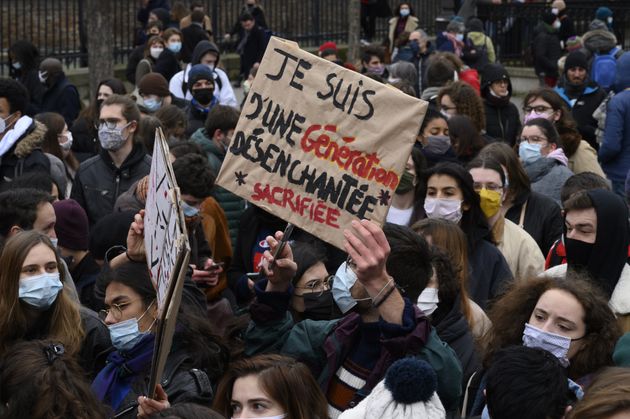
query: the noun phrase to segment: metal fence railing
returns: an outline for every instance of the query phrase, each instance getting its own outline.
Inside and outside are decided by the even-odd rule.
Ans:
[[[543,14],[550,11],[550,6],[544,3],[522,3],[515,2],[501,5],[483,5],[478,7],[478,16],[485,22],[487,34],[492,37],[498,57],[506,64],[523,65],[523,53],[531,43],[536,34],[535,29]],[[592,0],[567,0],[568,15],[573,21],[578,35],[582,35],[589,30],[589,25],[594,18],[596,9],[601,6],[609,7],[613,12],[615,34],[619,42],[625,49],[630,48],[630,1]]]
[[[87,40],[86,13],[85,0],[0,0],[0,75],[8,75],[8,49],[15,41],[23,39],[33,42],[39,49],[42,57],[57,56],[69,67],[87,66]],[[303,46],[314,46],[329,40],[346,43],[348,26],[347,5],[346,0],[263,0],[262,4],[267,21],[274,34],[297,41]],[[114,41],[114,63],[123,63],[134,45],[134,37],[141,24],[136,19],[138,2],[129,0],[102,0],[110,3]],[[221,40],[224,34],[230,31],[237,20],[244,0],[204,0],[207,13],[211,16],[216,40]],[[441,13],[443,0],[410,0],[411,4],[425,29],[430,32],[434,31],[435,17]],[[377,39],[387,37],[387,19],[377,19]],[[400,1],[387,0],[393,10]],[[188,6],[189,0],[183,2]]]

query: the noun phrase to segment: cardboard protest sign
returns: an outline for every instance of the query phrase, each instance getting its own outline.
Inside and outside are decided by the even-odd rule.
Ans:
[[[299,49],[296,44],[273,37],[268,46],[247,99],[217,180],[218,184],[256,205],[342,249],[343,231],[351,220],[364,218],[383,223],[426,111],[425,102]]]
[[[188,266],[190,251],[183,213],[179,203],[181,199],[169,157],[168,146],[161,130],[156,131],[144,218],[144,234],[147,262],[156,291],[157,297],[158,317],[150,386],[152,390],[161,378],[167,356],[170,351],[186,270]]]

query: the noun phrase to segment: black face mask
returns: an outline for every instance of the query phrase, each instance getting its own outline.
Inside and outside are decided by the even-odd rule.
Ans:
[[[206,105],[210,104],[213,98],[213,89],[207,88],[199,88],[201,89],[196,89],[192,91],[192,95],[194,99],[202,105]]]
[[[578,240],[567,238],[565,236],[565,243],[566,255],[568,266],[578,268],[587,268],[589,264],[594,245],[593,243],[588,243]]]
[[[335,304],[331,290],[326,290],[321,295],[316,292],[304,294],[303,295],[305,310],[302,314],[303,318],[314,320],[332,320],[341,317],[342,314],[336,304]]]
[[[102,108],[102,105],[104,101],[104,99],[97,99],[96,102],[97,106],[99,110]]]

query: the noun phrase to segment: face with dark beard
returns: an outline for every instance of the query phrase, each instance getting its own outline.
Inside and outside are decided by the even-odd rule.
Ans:
[[[567,78],[570,83],[577,85],[583,84],[586,80],[587,70],[581,67],[574,67],[567,70]]]

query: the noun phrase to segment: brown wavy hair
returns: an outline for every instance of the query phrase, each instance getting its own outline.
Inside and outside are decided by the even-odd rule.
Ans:
[[[568,419],[606,419],[616,414],[622,413],[630,413],[630,369],[618,367],[609,367],[600,372],[588,388],[583,399],[568,413]]]
[[[448,95],[457,108],[457,114],[468,116],[480,134],[485,128],[486,124],[484,106],[482,99],[470,85],[461,81],[457,81],[441,89],[438,95],[437,104],[441,103],[441,97]]]
[[[30,331],[24,303],[21,303],[18,297],[19,291],[19,279],[23,264],[27,256],[34,247],[39,244],[44,244],[54,252],[62,283],[67,282],[60,258],[48,237],[38,232],[32,230],[19,233],[7,241],[0,258],[0,358],[3,357],[9,345],[24,338]],[[46,330],[46,339],[50,339],[60,342],[65,346],[66,352],[72,355],[76,354],[80,351],[85,333],[82,326],[79,304],[69,296],[68,291],[64,286],[50,310],[45,326]]]
[[[575,380],[599,369],[613,364],[612,355],[616,343],[621,334],[621,330],[616,322],[614,313],[608,306],[608,301],[597,286],[585,279],[586,277],[573,272],[568,272],[565,278],[560,279],[547,277],[526,279],[514,283],[506,293],[494,303],[488,314],[493,326],[483,338],[484,353],[484,367],[488,368],[494,355],[497,351],[510,345],[521,345],[525,323],[527,323],[540,297],[548,290],[557,289],[570,293],[579,301],[585,312],[586,333],[582,341],[583,345],[570,361],[567,373],[570,378]]]
[[[506,168],[508,177],[508,189],[505,201],[512,202],[518,197],[525,193],[529,194],[531,191],[531,183],[529,178],[523,167],[517,154],[508,144],[501,142],[497,142],[486,145],[479,153],[478,157],[491,157],[497,161]]]
[[[471,329],[475,326],[474,317],[469,303],[468,286],[468,252],[466,236],[457,224],[447,220],[426,218],[415,223],[411,228],[417,233],[425,237],[430,236],[432,240],[432,244],[448,254],[457,279],[460,298],[461,309]]]
[[[564,100],[557,92],[550,88],[545,87],[533,90],[528,93],[523,102],[524,106],[539,98],[548,103],[554,111],[560,111],[560,117],[558,121],[555,121],[554,125],[560,136],[560,145],[567,157],[571,157],[577,150],[581,142],[582,138],[578,131],[576,122],[573,117]]]
[[[327,401],[307,366],[290,357],[274,354],[265,354],[239,360],[230,366],[219,384],[214,401],[213,408],[226,417],[232,417],[232,411],[231,404],[233,387],[236,379],[251,375],[256,375],[263,390],[269,397],[283,408],[286,415],[284,419],[323,419],[328,418],[328,409]]]
[[[7,350],[0,365],[0,400],[7,408],[2,417],[26,417],[34,419],[60,419],[64,418],[81,419],[104,419],[112,416],[93,393],[82,369],[74,357],[66,353],[60,354],[52,348],[59,349],[64,347],[55,341],[34,340],[16,343]]]

